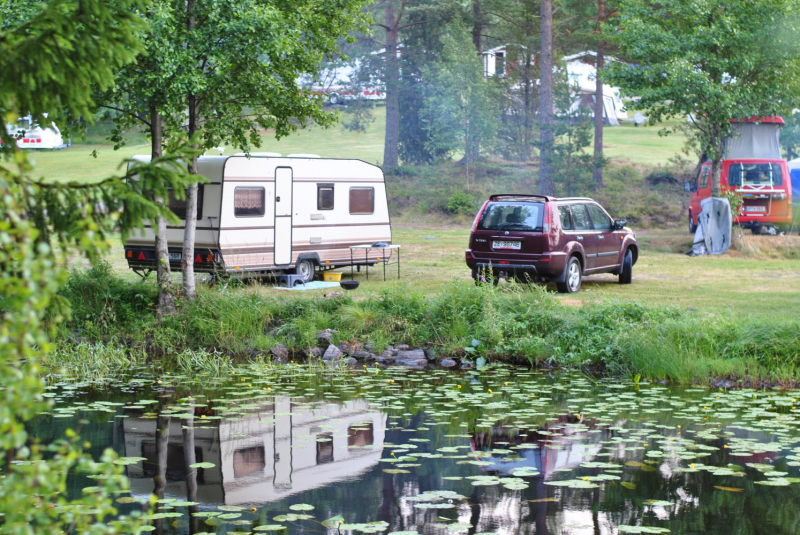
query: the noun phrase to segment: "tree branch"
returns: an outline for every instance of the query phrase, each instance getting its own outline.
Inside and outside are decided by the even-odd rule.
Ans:
[[[138,115],[132,112],[119,108],[113,106],[105,105],[101,105],[100,107],[120,112],[135,118],[149,127],[151,127],[151,123],[148,121],[143,119]]]

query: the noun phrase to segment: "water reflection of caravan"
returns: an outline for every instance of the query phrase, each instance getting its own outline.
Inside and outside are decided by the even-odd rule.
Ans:
[[[340,405],[328,404],[312,408],[294,409],[289,397],[277,397],[274,403],[237,421],[223,419],[216,428],[195,429],[196,462],[213,462],[215,467],[198,470],[197,500],[203,503],[233,505],[275,502],[291,495],[356,477],[376,465],[382,453],[386,424],[386,414],[370,411],[365,400],[348,401]],[[147,458],[142,462],[128,466],[132,495],[148,496],[153,490],[152,478],[156,469],[156,420],[131,416],[124,421],[126,455]],[[186,498],[184,459],[181,421],[174,419],[170,422],[167,462],[167,486],[165,497]]]
[[[69,146],[69,142],[65,143],[59,129],[52,121],[49,126],[43,127],[33,121],[31,115],[20,119],[16,125],[7,125],[7,134],[16,140],[17,146],[22,149],[60,149]]]

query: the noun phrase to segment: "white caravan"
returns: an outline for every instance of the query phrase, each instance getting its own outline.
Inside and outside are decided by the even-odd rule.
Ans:
[[[285,156],[206,156],[198,159],[199,173],[208,179],[208,183],[199,185],[194,267],[197,272],[232,273],[255,276],[287,272],[300,274],[306,282],[312,280],[316,269],[324,270],[352,264],[350,246],[380,243],[391,244],[391,228],[383,173],[380,168],[359,160],[325,159],[313,155],[301,154]],[[148,272],[155,269],[155,236],[152,225],[146,225],[143,230],[130,236],[124,245],[129,267],[138,272]],[[169,207],[182,220],[180,226],[168,226],[168,244],[171,268],[180,269],[186,210],[186,203],[170,195]],[[353,261],[354,265],[373,264],[382,259],[382,250],[372,250],[366,257],[361,251]],[[149,161],[143,155],[136,160]]]

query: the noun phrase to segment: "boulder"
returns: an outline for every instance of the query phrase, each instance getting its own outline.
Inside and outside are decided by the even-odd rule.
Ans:
[[[303,350],[303,354],[306,358],[311,359],[317,359],[322,357],[323,351],[318,347],[311,347]]]
[[[456,362],[452,359],[446,358],[439,360],[439,365],[443,367],[448,368],[456,366]]]
[[[288,359],[289,353],[288,347],[282,344],[277,344],[270,349],[270,353],[272,354],[273,358],[284,360]]]
[[[334,334],[337,334],[337,331],[330,329],[326,329],[317,332],[315,336],[319,346],[325,348],[332,343],[331,339]]]
[[[474,367],[474,363],[473,363],[469,361],[462,361],[461,364],[461,369],[469,369]]]
[[[399,366],[403,366],[408,367],[414,369],[424,369],[428,363],[427,359],[423,358],[424,359],[395,359],[392,365]]]
[[[398,351],[405,351],[410,349],[409,345],[404,343],[400,343],[402,344],[398,344],[396,348]]]
[[[336,345],[330,344],[323,355],[323,360],[330,361],[337,361],[342,357],[342,353]]]
[[[353,367],[357,364],[357,360],[352,357],[348,357],[342,360],[342,361],[345,365],[349,367]]]
[[[375,357],[370,352],[366,351],[354,351],[351,356],[358,360],[370,360],[371,357]]]
[[[352,356],[354,353],[363,349],[363,345],[359,342],[341,342],[338,347],[342,353]]]
[[[394,355],[396,360],[425,360],[427,364],[427,359],[425,353],[422,349],[418,349],[414,350],[398,350],[396,355]]]
[[[435,361],[436,359],[436,354],[434,349],[432,348],[427,348],[424,350],[426,358],[430,361]]]

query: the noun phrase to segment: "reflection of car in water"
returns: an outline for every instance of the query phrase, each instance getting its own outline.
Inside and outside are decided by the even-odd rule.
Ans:
[[[346,401],[340,405],[327,404],[312,408],[294,409],[290,397],[276,397],[274,402],[238,420],[231,419],[218,421],[195,419],[194,441],[196,462],[213,462],[214,468],[202,468],[197,470],[197,502],[231,505],[272,502],[294,494],[352,478],[376,465],[382,453],[386,423],[386,414],[369,411],[367,402],[363,400]],[[156,436],[158,419],[131,415],[124,422],[126,457],[142,457],[147,460],[127,466],[133,496],[148,496],[153,490],[152,478],[157,470]],[[166,468],[167,485],[165,497],[186,498],[186,478],[181,420],[172,417],[169,426]]]
[[[602,450],[602,444],[585,444],[581,441],[582,433],[569,433],[569,425],[562,423],[563,427],[539,429],[549,434],[539,434],[536,429],[528,431],[527,436],[516,435],[508,436],[493,434],[489,441],[495,443],[499,441],[506,443],[499,448],[507,448],[512,445],[517,446],[513,454],[520,460],[505,460],[505,456],[497,456],[487,452],[486,456],[480,455],[481,460],[495,463],[484,468],[488,471],[498,472],[502,475],[511,475],[512,470],[527,469],[536,469],[546,481],[551,479],[558,470],[567,469],[575,469],[583,462],[593,459]],[[564,431],[562,438],[568,438],[557,448],[551,448],[549,439],[557,438],[548,433],[558,430]],[[491,444],[483,444],[482,437],[474,437],[471,441],[472,452],[479,455],[485,446],[491,447]]]

